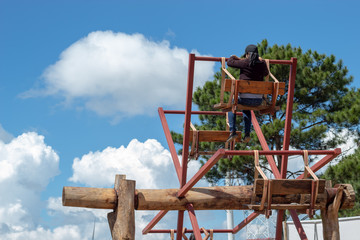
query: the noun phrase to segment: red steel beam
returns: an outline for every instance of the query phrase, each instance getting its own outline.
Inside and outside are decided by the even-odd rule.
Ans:
[[[178,210],[178,216],[177,227],[177,231],[176,240],[182,240],[182,232],[183,224],[184,214],[184,210],[180,210],[179,212]]]
[[[200,230],[195,213],[194,209],[192,204],[187,204],[186,207],[188,211],[189,216],[193,229],[193,230],[195,237],[196,240],[202,240],[202,238]]]
[[[295,84],[296,71],[297,59],[295,58],[290,58],[293,63],[291,66],[290,71],[288,89],[287,104],[286,111],[286,115],[284,133],[283,146],[283,150],[287,150],[289,149],[290,139],[291,127],[292,117],[293,107],[293,103]],[[288,157],[284,155],[282,159],[281,170],[281,176],[284,180],[286,177],[287,167]]]
[[[279,226],[279,221],[282,224],[283,219],[285,211],[283,210],[278,210],[277,215],[277,222],[276,229],[275,238],[276,240],[280,239],[281,240],[282,234],[282,228],[283,227]]]
[[[283,155],[287,156],[292,155],[303,155],[305,151],[301,150],[259,150],[259,155]],[[311,155],[336,155],[337,157],[339,149],[334,149],[336,150],[308,150],[308,154]],[[223,155],[254,155],[254,151],[252,150],[225,150]]]
[[[225,153],[225,151],[224,149],[220,149],[215,152],[215,153],[199,170],[177,193],[177,197],[184,197],[187,192],[207,173],[218,161]]]
[[[181,188],[185,185],[187,178],[187,165],[189,150],[189,146],[190,126],[191,116],[192,100],[193,84],[194,76],[195,54],[189,54],[188,78],[187,86],[185,114],[184,127],[183,143],[182,160],[182,175],[180,185]]]
[[[288,91],[287,101],[286,114],[285,125],[284,129],[283,150],[288,150],[290,145],[291,125],[292,121],[293,103],[295,87],[296,70],[297,62],[297,58],[291,58],[291,62],[289,78]],[[276,240],[282,240],[282,223],[284,211],[278,211],[276,229]],[[284,179],[286,178],[287,169],[288,161],[288,156],[283,154],[281,164],[281,178]],[[294,218],[299,221],[297,214]],[[300,225],[301,229],[303,231],[301,224]]]
[[[243,228],[258,216],[261,214],[258,213],[252,213],[239,224],[235,227],[234,228],[232,231],[233,234],[235,234]]]
[[[163,128],[168,145],[171,155],[174,165],[177,175],[179,182],[181,181],[181,168],[177,153],[169,128],[167,122],[166,117],[162,108],[158,108],[158,111]]]
[[[186,96],[185,116],[184,125],[183,143],[182,160],[182,164],[181,166],[182,170],[180,182],[180,187],[183,187],[185,185],[187,178],[187,165],[189,150],[190,123],[191,119],[192,100],[193,84],[194,76],[195,58],[195,54],[189,54],[188,73],[187,89]],[[183,227],[184,211],[178,211],[178,215],[177,230],[178,233],[176,239],[181,240],[182,238],[182,234],[180,234]]]
[[[200,56],[196,56],[195,59],[197,61],[214,61],[221,62],[221,57],[212,57]],[[269,59],[270,64],[282,64],[291,65],[292,63],[292,61],[290,60],[283,60]],[[225,58],[226,62],[229,58]]]
[[[165,216],[168,211],[166,210],[161,210],[147,226],[143,229],[142,234],[146,234],[152,231],[150,230]]]
[[[258,138],[261,145],[263,149],[268,151],[270,150],[267,143],[265,138],[263,134],[260,126],[253,111],[251,111],[252,119],[251,117],[253,126]],[[266,157],[269,164],[276,179],[282,178],[281,177],[281,176],[278,168],[273,157],[274,156],[267,155]]]
[[[226,115],[226,112],[216,111],[191,111],[191,114],[198,115]],[[185,114],[185,111],[183,110],[164,110],[164,113],[167,114]],[[237,112],[236,115],[242,115],[242,112]]]

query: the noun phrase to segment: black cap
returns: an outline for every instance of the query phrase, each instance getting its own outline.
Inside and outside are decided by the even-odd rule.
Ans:
[[[253,44],[249,45],[248,45],[245,50],[245,54],[242,56],[245,57],[248,52],[254,52],[258,53],[258,49],[256,45],[251,45]]]

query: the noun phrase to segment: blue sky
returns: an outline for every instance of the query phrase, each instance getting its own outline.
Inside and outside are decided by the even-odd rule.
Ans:
[[[63,186],[88,186],[111,187],[115,173],[124,173],[144,187],[178,187],[167,149],[167,145],[156,109],[161,106],[167,109],[184,109],[187,67],[187,57],[190,52],[217,57],[241,54],[246,45],[267,39],[270,44],[300,46],[304,51],[311,49],[328,55],[333,54],[348,67],[350,75],[354,76],[353,87],[360,87],[360,70],[358,63],[360,35],[359,28],[358,1],[161,1],[82,1],[56,0],[52,1],[0,0],[0,192],[12,189],[9,199],[0,198],[0,239],[19,239],[23,236],[32,236],[37,239],[89,239],[85,229],[91,228],[95,216],[99,222],[98,240],[109,237],[104,213],[81,210],[64,210],[59,203]],[[217,69],[211,64],[196,65],[196,86],[211,78]],[[183,116],[168,116],[170,128],[180,130],[182,126]],[[144,213],[138,217],[141,226],[152,218]],[[88,222],[79,225],[74,219],[90,218]],[[162,236],[150,235],[138,239],[158,239]],[[143,176],[152,176],[148,183],[140,183]],[[223,228],[225,218],[213,225]],[[20,217],[11,217],[10,209]],[[174,174],[162,174],[163,169]],[[163,228],[176,227],[164,224]],[[204,214],[203,219],[213,215]]]

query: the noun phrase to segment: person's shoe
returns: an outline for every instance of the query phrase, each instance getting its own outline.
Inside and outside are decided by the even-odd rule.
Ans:
[[[236,131],[232,132],[231,132],[227,140],[225,141],[228,142],[229,142],[233,140],[237,137],[239,136],[237,135]]]
[[[248,143],[251,139],[250,134],[245,134],[244,138],[243,136],[243,141],[244,143]]]

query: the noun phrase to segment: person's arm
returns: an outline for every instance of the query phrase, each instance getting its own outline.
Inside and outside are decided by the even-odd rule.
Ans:
[[[245,61],[244,60],[246,59],[242,59],[234,55],[233,55],[227,60],[227,64],[229,67],[242,68],[246,65]]]

